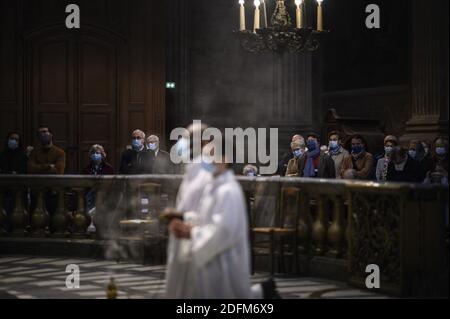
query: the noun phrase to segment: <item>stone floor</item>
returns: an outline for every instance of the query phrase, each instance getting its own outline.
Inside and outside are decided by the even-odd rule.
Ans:
[[[106,286],[113,275],[119,292],[118,298],[142,299],[147,298],[162,298],[164,294],[164,284],[165,266],[151,266],[129,263],[90,259],[20,256],[0,256],[0,298],[38,299],[72,299],[95,298],[99,299],[106,298]],[[387,298],[386,296],[353,288],[344,283],[321,279],[278,275],[275,279],[282,298],[288,299],[309,298]],[[65,272],[68,264],[78,265],[80,270],[80,287],[71,289],[66,287],[66,279],[69,274]],[[268,275],[263,273],[259,273],[252,277],[253,284],[265,280]]]

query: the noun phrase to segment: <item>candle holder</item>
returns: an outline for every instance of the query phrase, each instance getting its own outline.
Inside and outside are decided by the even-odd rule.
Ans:
[[[290,17],[283,0],[277,0],[276,8],[271,18],[271,26],[254,30],[254,32],[249,30],[234,31],[240,41],[241,47],[246,51],[252,53],[276,52],[281,54],[287,52],[292,53],[313,52],[319,49],[324,36],[330,32],[326,30],[321,31],[308,27],[297,28],[292,25]]]

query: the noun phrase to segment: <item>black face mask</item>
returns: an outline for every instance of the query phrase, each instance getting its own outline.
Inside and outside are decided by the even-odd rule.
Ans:
[[[43,133],[39,135],[39,139],[42,144],[43,145],[45,146],[50,144],[52,139],[52,135],[49,133]]]

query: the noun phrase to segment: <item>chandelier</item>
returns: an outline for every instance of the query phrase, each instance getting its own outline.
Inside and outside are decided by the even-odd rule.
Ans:
[[[254,0],[255,9],[253,30],[246,30],[244,0],[239,0],[240,8],[240,26],[239,31],[234,32],[239,38],[242,47],[245,51],[253,53],[273,52],[282,53],[286,52],[295,53],[316,51],[320,46],[320,42],[323,36],[329,32],[323,29],[323,17],[322,4],[323,0],[317,0],[317,28],[306,27],[304,22],[305,18],[305,5],[304,0],[295,0],[296,10],[296,21],[295,26],[291,23],[291,18],[285,5],[285,0],[276,0],[276,6],[270,21],[270,26],[267,21],[266,0]],[[260,7],[262,2],[263,27],[260,26],[261,12]]]

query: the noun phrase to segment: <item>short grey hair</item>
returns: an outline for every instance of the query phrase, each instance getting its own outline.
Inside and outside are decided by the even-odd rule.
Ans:
[[[132,136],[136,134],[142,135],[142,137],[144,140],[146,136],[145,133],[141,130],[137,129],[132,132]]]
[[[156,135],[151,135],[149,136],[148,136],[146,140],[149,141],[151,139],[156,139],[156,140],[159,144],[160,140],[159,137]]]

